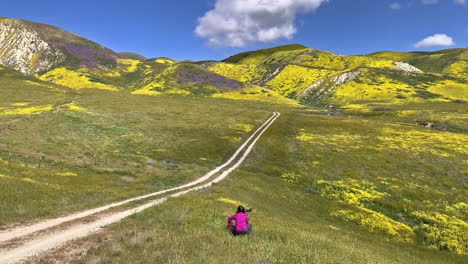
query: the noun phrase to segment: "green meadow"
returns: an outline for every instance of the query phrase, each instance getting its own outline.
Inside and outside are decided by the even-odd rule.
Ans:
[[[427,129],[416,124],[389,122],[380,119],[329,115],[317,109],[264,105],[283,114],[264,135],[244,165],[215,187],[177,198],[124,220],[100,233],[79,242],[78,247],[85,247],[85,251],[66,255],[66,259],[72,263],[145,263],[148,259],[160,263],[466,263],[467,223],[466,206],[467,194],[465,181],[467,138],[463,134]],[[226,229],[226,218],[234,212],[238,203],[255,209],[250,215],[255,233],[245,237],[232,237]]]
[[[1,187],[0,218],[2,225],[55,216],[182,184],[202,175],[227,159],[248,135],[274,111],[282,112],[281,117],[264,135],[243,166],[215,187],[169,201],[112,226],[104,232],[86,239],[92,246],[84,255],[72,256],[70,262],[138,263],[148,258],[165,263],[239,263],[403,263],[462,263],[466,261],[467,223],[466,161],[468,140],[465,134],[426,128],[411,119],[411,115],[399,116],[400,111],[422,111],[422,109],[390,109],[357,115],[346,114],[332,115],[324,110],[291,105],[198,96],[165,95],[151,96],[93,89],[70,91],[63,87],[25,80],[3,78],[2,90],[4,95],[15,94],[2,99],[0,183]],[[255,232],[248,237],[232,238],[225,228],[227,218],[239,203],[254,207],[251,217]],[[435,114],[462,104],[427,104]],[[462,131],[464,121],[451,120]],[[35,99],[23,100],[33,93]]]
[[[149,96],[90,89],[77,92],[54,91],[50,88],[19,80],[1,79],[2,96],[0,100],[3,104],[0,113],[0,126],[2,133],[0,139],[0,183],[2,191],[0,195],[0,221],[2,225],[57,215],[103,204],[183,184],[202,175],[228,158],[253,128],[262,123],[271,114],[268,106],[246,101],[176,96]],[[51,86],[58,89],[63,87]]]

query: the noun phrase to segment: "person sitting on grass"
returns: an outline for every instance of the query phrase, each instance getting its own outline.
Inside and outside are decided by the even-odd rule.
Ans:
[[[231,233],[235,236],[244,235],[252,232],[252,226],[249,222],[249,218],[244,207],[242,206],[238,206],[237,213],[233,215],[228,218],[228,227],[231,231]],[[232,222],[233,220],[235,221],[235,225],[234,226]]]

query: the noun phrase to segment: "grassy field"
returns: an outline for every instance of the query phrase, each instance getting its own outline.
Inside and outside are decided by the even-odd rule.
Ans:
[[[113,226],[102,233],[81,241],[92,248],[79,255],[67,256],[72,263],[143,263],[149,259],[167,263],[312,263],[466,263],[468,241],[466,167],[468,140],[466,122],[466,103],[456,97],[442,100],[387,104],[364,102],[354,109],[350,107],[342,109],[342,114],[334,115],[324,110],[303,107],[281,98],[277,94],[259,89],[235,91],[211,97],[192,95],[135,95],[127,91],[111,91],[91,89],[74,90],[41,82],[33,78],[22,78],[0,71],[4,75],[0,80],[1,93],[0,120],[0,226],[63,214],[182,184],[200,176],[221,163],[241,144],[242,140],[274,111],[282,112],[282,117],[265,134],[244,166],[215,188],[170,201]],[[225,220],[239,202],[255,208],[252,218],[256,233],[246,238],[231,238],[225,229]],[[424,128],[430,122],[435,129]]]
[[[313,110],[276,107],[282,114],[278,122],[267,131],[246,164],[224,181],[213,188],[169,201],[123,221],[75,245],[88,248],[85,252],[75,251],[72,255],[58,252],[56,257],[75,263],[145,263],[149,260],[164,263],[466,263],[467,220],[466,209],[466,147],[467,139],[465,135],[422,128],[416,125],[401,124],[351,117],[329,116]],[[232,238],[226,229],[226,218],[235,211],[237,203],[255,208],[251,216],[254,233],[248,237]]]
[[[238,101],[200,97],[162,96],[140,96],[116,92],[91,90],[55,95],[52,90],[45,91],[37,90],[28,105],[14,106],[38,87],[32,85],[17,89],[18,82],[11,86],[2,85],[2,93],[8,96],[0,100],[8,106],[0,116],[2,132],[0,139],[0,184],[3,191],[0,195],[0,223],[4,224],[51,216],[93,206],[184,183],[202,175],[230,155],[249,131],[263,121],[271,112],[265,107],[254,102]],[[7,95],[15,88],[17,99]],[[34,112],[23,110],[27,108],[38,110]]]

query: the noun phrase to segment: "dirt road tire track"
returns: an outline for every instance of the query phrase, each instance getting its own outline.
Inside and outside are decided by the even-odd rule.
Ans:
[[[207,180],[215,174],[230,164],[244,149],[248,144],[275,116],[275,113],[261,125],[236,151],[230,158],[230,159],[223,164],[217,167],[201,177],[189,183],[176,187],[140,196],[96,208],[91,209],[71,214],[71,215],[60,217],[53,219],[49,219],[38,222],[31,225],[21,226],[1,231],[0,232],[0,243],[2,243],[17,238],[21,237],[71,221],[82,218],[102,212],[112,208],[124,205],[133,202],[149,198],[170,192],[179,190],[193,186]]]
[[[237,162],[221,173],[219,176],[204,184],[171,194],[129,209],[100,217],[93,221],[85,223],[78,223],[58,232],[38,237],[12,249],[0,251],[0,263],[4,264],[16,263],[22,260],[57,247],[66,242],[79,238],[84,237],[99,230],[103,227],[121,220],[127,217],[164,202],[171,197],[177,197],[187,193],[209,187],[216,183],[220,182],[241,165],[265,131],[273,124],[281,114],[276,112],[259,127],[237,150],[228,161],[209,172],[203,176],[191,182],[184,185],[115,203],[97,208],[73,214],[69,216],[44,221],[33,225],[0,232],[0,243],[23,236],[61,224],[73,220],[78,219],[104,211],[108,209],[135,201],[144,199],[193,186],[201,183],[207,180],[233,162],[245,148],[244,152]]]

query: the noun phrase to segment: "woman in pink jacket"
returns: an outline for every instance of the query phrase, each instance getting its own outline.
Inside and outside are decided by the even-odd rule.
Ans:
[[[244,207],[243,206],[239,206],[237,210],[237,213],[233,215],[228,218],[228,227],[231,231],[234,236],[243,235],[247,234],[252,232],[252,226],[249,222],[249,218]],[[235,225],[234,226],[232,222],[233,220],[235,221]]]

